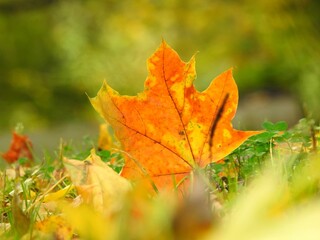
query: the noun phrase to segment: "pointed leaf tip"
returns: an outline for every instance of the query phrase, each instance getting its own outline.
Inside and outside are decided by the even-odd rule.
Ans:
[[[135,96],[129,97],[104,91],[99,92],[100,101],[95,102],[95,108],[101,110],[101,114],[112,127],[124,150],[127,154],[125,165],[122,172],[122,176],[135,180],[143,179],[147,176],[151,178],[158,189],[165,188],[172,188],[192,171],[194,167],[202,167],[211,162],[215,162],[226,156],[251,136],[261,132],[250,132],[236,130],[232,127],[231,120],[235,114],[238,102],[238,89],[232,75],[233,67],[215,78],[205,91],[199,93],[192,85],[196,75],[194,57],[187,63],[183,62],[175,51],[163,40],[161,45],[148,60],[149,75],[145,83],[145,91]],[[212,125],[216,125],[213,132]],[[223,100],[227,96],[227,100]]]

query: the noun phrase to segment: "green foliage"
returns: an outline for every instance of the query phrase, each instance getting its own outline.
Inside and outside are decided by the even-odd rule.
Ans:
[[[102,161],[109,164],[110,167],[118,173],[120,173],[124,165],[124,160],[123,155],[119,152],[113,152],[109,150],[101,150],[97,152],[97,154],[100,158],[101,156]]]
[[[303,166],[308,155],[308,149],[312,149],[313,136],[311,134],[310,128],[314,128],[314,120],[301,119],[299,123],[293,128],[289,130],[286,122],[281,121],[276,123],[268,122],[264,122],[262,126],[266,130],[263,133],[253,136],[227,157],[220,163],[214,163],[209,166],[214,171],[213,180],[220,186],[225,186],[222,188],[226,188],[226,184],[229,185],[228,191],[232,193],[237,193],[239,188],[241,188],[251,182],[252,179],[260,175],[266,164],[270,161],[274,165],[273,157],[275,154],[282,155],[281,151],[286,151],[292,158],[288,160],[286,168],[287,167],[288,180],[292,177],[294,171]],[[319,135],[317,137],[316,141],[318,141]]]
[[[282,121],[274,124],[268,121],[263,123],[262,127],[270,133],[275,133],[275,134],[279,132],[279,131],[283,131],[287,130],[288,126],[286,122]]]

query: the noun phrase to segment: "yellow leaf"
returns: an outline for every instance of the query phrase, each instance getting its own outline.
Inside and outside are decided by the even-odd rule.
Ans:
[[[122,201],[126,194],[131,188],[129,181],[120,176],[97,156],[93,149],[90,156],[87,159],[83,161],[68,159],[64,159],[64,164],[76,189],[83,199],[84,203],[91,205],[98,211],[106,214],[110,214],[118,210],[122,205]]]
[[[44,220],[36,223],[35,230],[43,234],[41,236],[38,232],[37,235],[43,239],[46,237],[50,239],[50,235],[53,239],[62,239],[66,240],[71,238],[73,234],[73,230],[70,224],[66,219],[61,216],[50,216]]]
[[[81,205],[75,208],[69,204],[63,206],[62,209],[68,222],[74,229],[81,239],[92,239],[96,240],[115,239],[111,236],[114,232],[113,222],[104,217],[101,212],[94,211],[90,206]]]
[[[55,201],[64,197],[68,192],[74,188],[74,186],[73,185],[69,185],[64,188],[52,193],[48,193],[48,194],[44,196],[43,201],[44,202],[46,202]]]
[[[99,128],[99,132],[98,147],[100,149],[104,149],[104,150],[113,148],[114,147],[114,143],[115,141],[112,137],[110,133],[108,127],[109,129],[109,124],[105,123],[103,124],[101,124]]]

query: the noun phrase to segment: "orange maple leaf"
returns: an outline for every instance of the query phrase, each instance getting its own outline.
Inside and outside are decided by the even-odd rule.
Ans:
[[[158,188],[170,188],[190,173],[194,168],[203,167],[209,163],[218,161],[230,153],[251,136],[260,133],[260,131],[241,131],[233,129],[231,122],[235,114],[238,102],[238,93],[237,86],[232,76],[232,68],[215,78],[206,91],[198,92],[192,84],[196,76],[194,56],[188,63],[183,62],[175,51],[163,41],[159,48],[148,60],[149,75],[145,83],[145,90],[136,96],[121,96],[105,82],[96,97],[90,99],[92,105],[114,129],[116,136],[122,144],[124,151],[128,153],[125,165],[122,172],[122,176],[132,179],[140,179],[149,176]]]
[[[3,159],[9,163],[13,163],[17,161],[20,158],[26,158],[29,160],[25,163],[28,167],[33,160],[33,155],[31,150],[32,146],[32,144],[30,140],[27,136],[19,134],[13,131],[13,135],[12,139],[11,144],[8,151],[2,154],[1,155]]]

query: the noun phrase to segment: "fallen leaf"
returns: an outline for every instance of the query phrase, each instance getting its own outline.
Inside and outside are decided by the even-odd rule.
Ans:
[[[31,151],[32,147],[32,144],[30,140],[27,136],[18,134],[19,133],[13,132],[13,136],[11,144],[8,151],[6,152],[1,155],[3,159],[9,163],[13,163],[17,161],[17,160],[21,158],[26,158],[28,161],[24,164],[26,165],[30,165],[30,164],[33,160],[33,155]]]
[[[117,144],[114,134],[112,134],[110,130],[111,126],[107,123],[103,123],[105,124],[100,124],[99,131],[98,146],[98,150],[103,150],[103,151],[107,150],[109,156],[107,157],[110,164],[116,164],[117,160],[115,153],[117,153],[117,150],[115,149],[119,149],[119,144]],[[98,154],[101,158],[102,156]]]
[[[113,139],[113,138],[109,131],[109,124],[105,123],[106,124],[101,124],[99,128],[99,134],[98,145],[98,149],[106,150],[110,150],[115,147],[116,147],[115,143],[115,139]]]
[[[240,131],[233,128],[231,122],[235,114],[238,102],[238,93],[237,86],[232,76],[232,68],[216,77],[205,91],[199,93],[194,87],[193,82],[196,76],[194,56],[188,63],[183,62],[175,51],[163,41],[159,48],[148,60],[149,75],[145,83],[145,90],[136,96],[121,96],[105,82],[95,98],[90,99],[93,106],[113,128],[116,136],[121,143],[125,152],[127,151],[126,162],[122,172],[122,176],[136,180],[150,177],[157,188],[171,188],[187,176],[195,168],[205,166],[209,163],[218,161],[230,153],[251,136],[260,133],[260,131]]]
[[[44,203],[52,201],[56,201],[63,198],[67,193],[71,191],[74,187],[73,185],[69,185],[55,192],[51,192],[45,195],[44,194],[43,201]]]
[[[115,232],[114,221],[112,221],[103,214],[103,212],[99,212],[94,209],[88,205],[82,205],[74,208],[71,204],[66,204],[61,206],[64,214],[68,224],[72,227],[79,237],[79,239],[92,239],[96,240],[113,239],[118,239],[113,236],[114,232]]]
[[[68,159],[64,159],[64,164],[77,191],[81,195],[83,202],[94,207],[96,211],[102,212],[108,215],[120,209],[122,205],[122,200],[131,187],[129,181],[119,175],[105,163],[95,153],[93,149],[90,156],[87,159],[83,161]]]
[[[73,231],[71,224],[64,218],[61,216],[57,215],[53,215],[35,224],[36,236],[38,236],[33,239],[63,239],[67,240],[68,239],[72,239]],[[44,235],[40,235],[41,232]]]
[[[18,195],[18,188],[16,185],[12,201],[12,215],[14,220],[12,226],[14,230],[18,236],[22,236],[29,231],[31,224],[29,216],[22,210],[20,206],[22,205]]]

